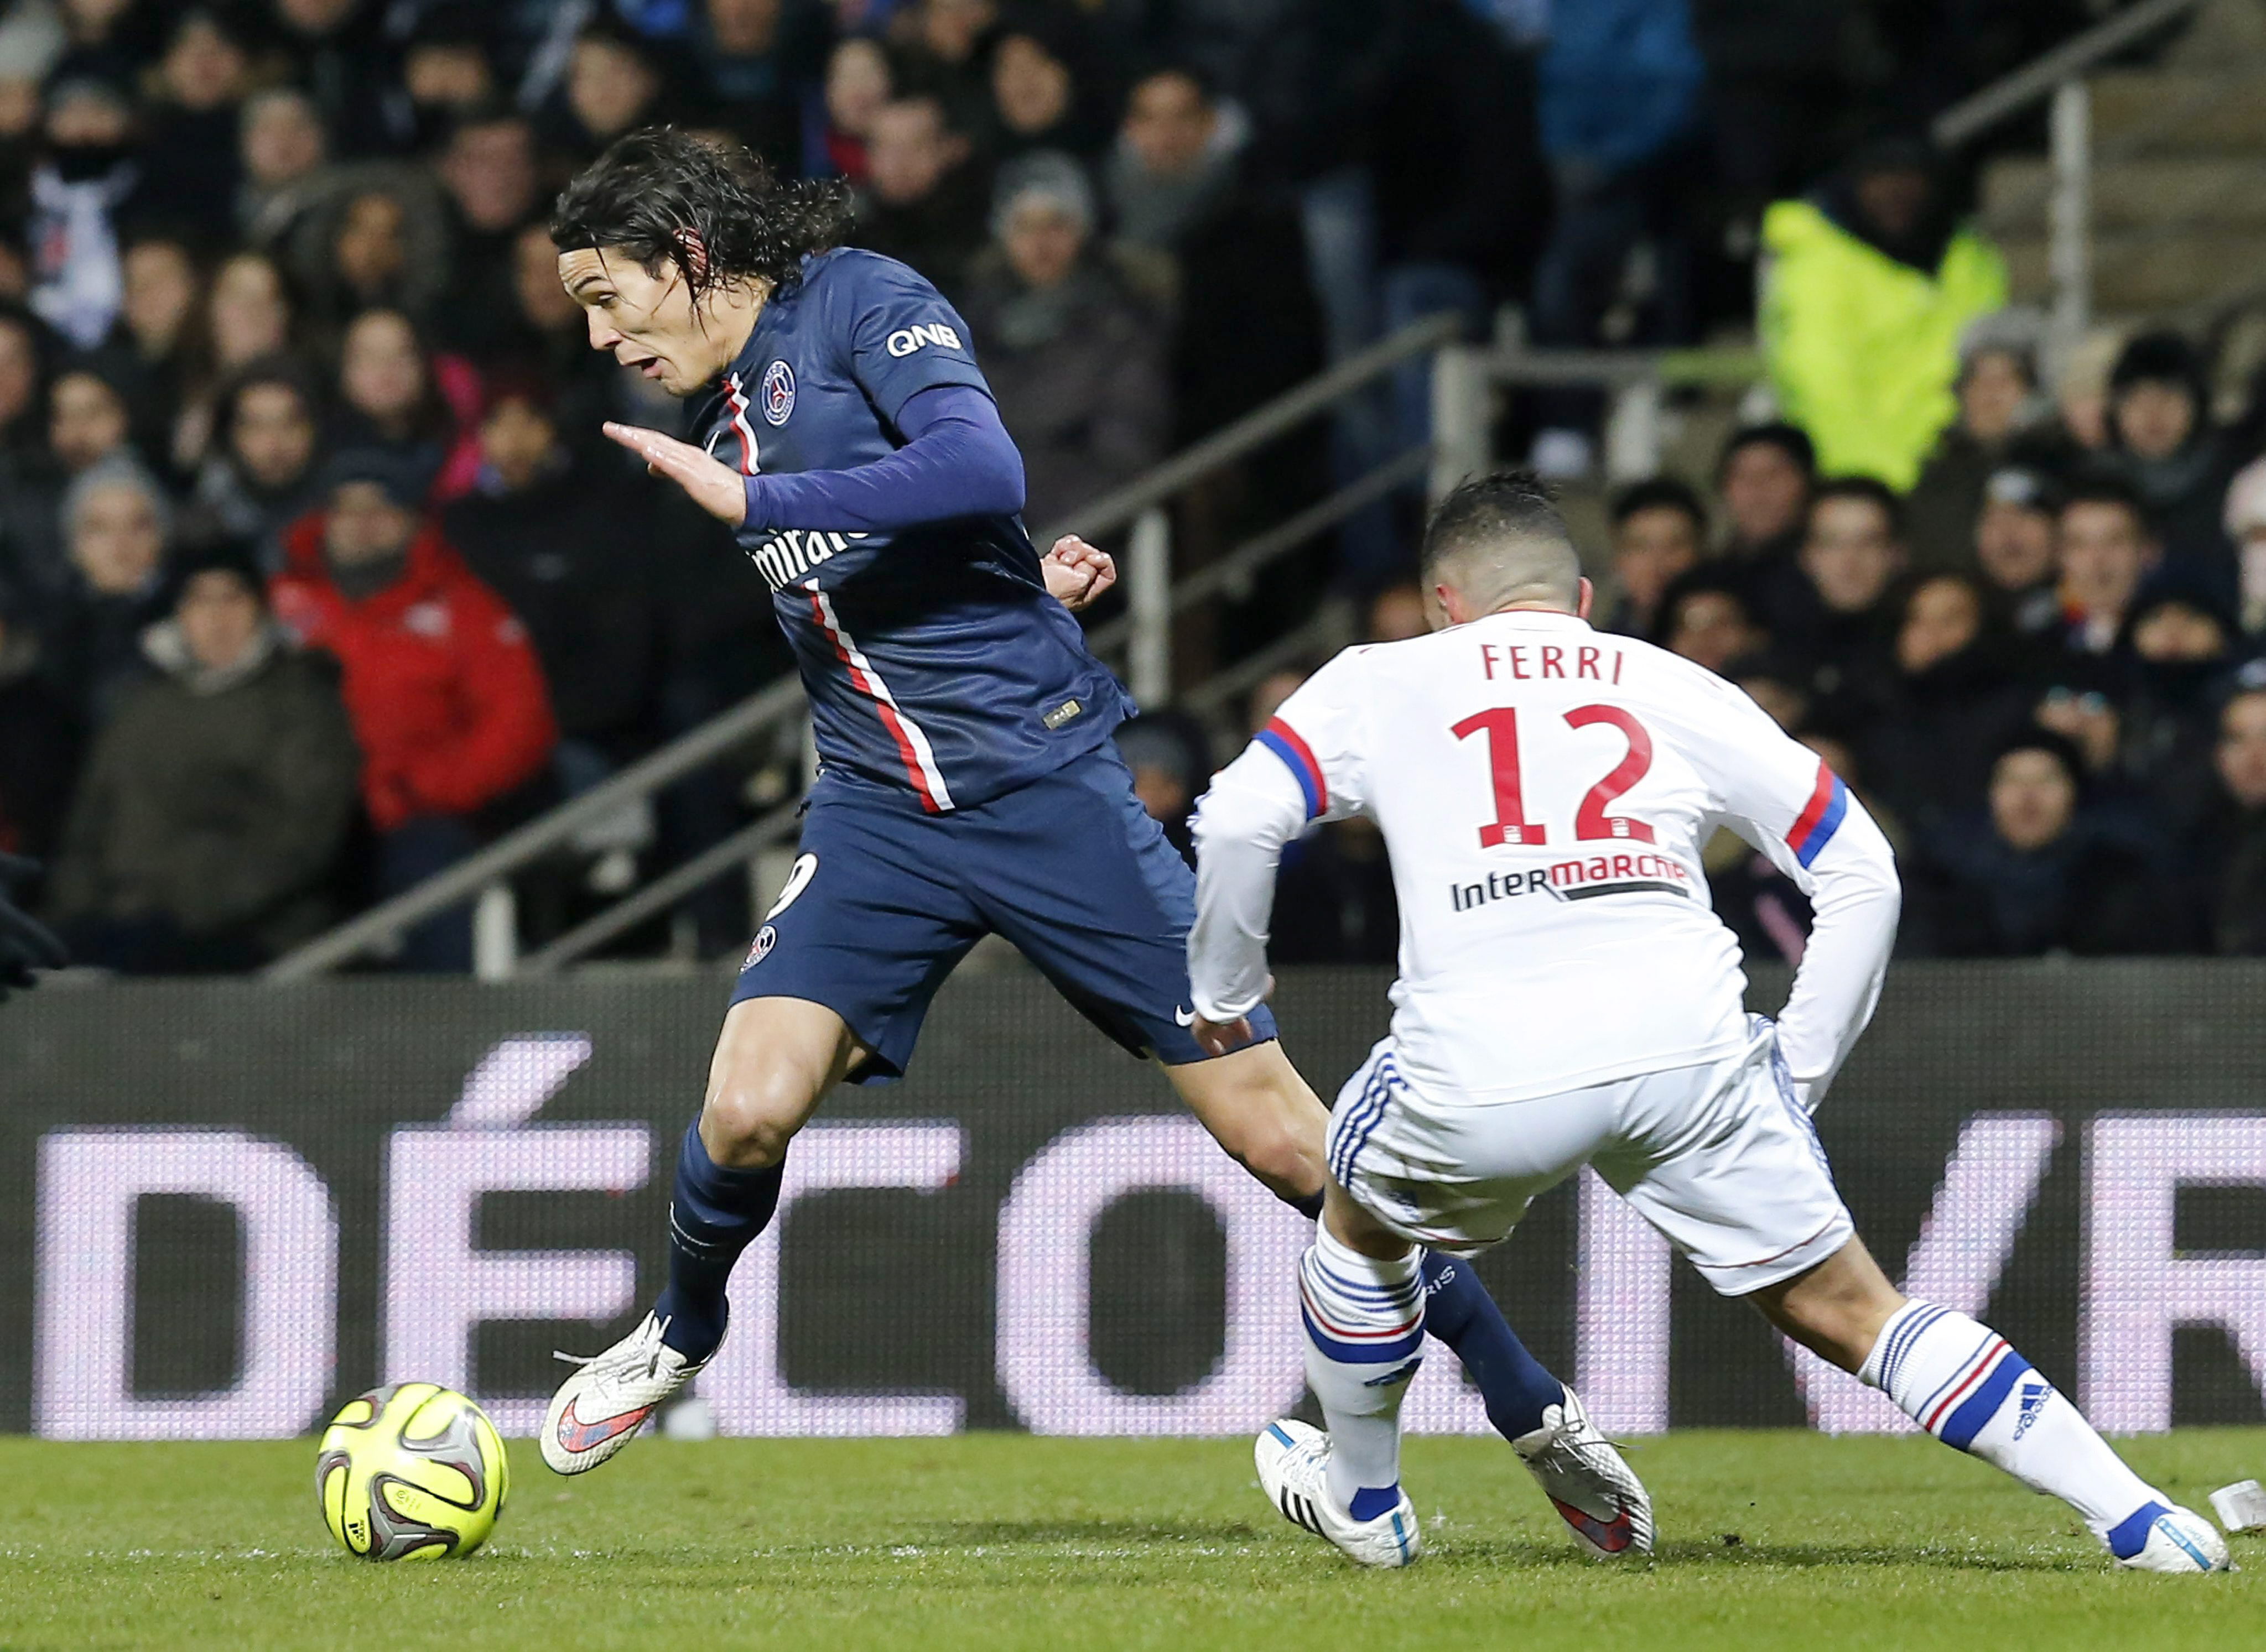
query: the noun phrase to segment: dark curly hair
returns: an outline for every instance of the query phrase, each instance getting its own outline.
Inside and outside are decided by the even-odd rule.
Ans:
[[[719,285],[757,277],[782,288],[797,282],[804,257],[837,244],[850,222],[847,193],[837,180],[781,182],[760,158],[744,147],[702,140],[670,126],[643,129],[618,139],[559,194],[548,229],[559,251],[620,248],[656,277],[666,261],[677,266],[694,301]],[[690,247],[696,241],[706,256],[696,261]]]

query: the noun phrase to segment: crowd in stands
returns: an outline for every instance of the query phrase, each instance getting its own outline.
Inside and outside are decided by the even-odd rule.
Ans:
[[[2240,673],[2266,626],[2266,475],[2247,470],[2266,424],[2217,425],[2195,349],[2172,334],[2131,338],[2114,366],[2043,393],[2035,339],[1999,320],[2005,273],[1925,149],[1892,138],[2081,21],[2080,0],[7,0],[0,5],[0,845],[48,862],[40,904],[88,964],[155,972],[252,968],[371,899],[409,886],[762,685],[786,666],[762,586],[717,527],[596,437],[606,418],[674,428],[683,412],[588,350],[543,223],[554,191],[615,137],[661,120],[755,148],[781,176],[838,178],[853,197],[854,242],[913,264],[959,306],[1028,469],[1028,520],[1041,528],[1405,322],[1446,309],[1482,331],[1506,303],[1546,346],[1685,342],[1755,309],[1783,419],[1736,435],[1706,497],[1663,477],[1619,498],[1601,618],[1725,671],[1837,761],[1898,833],[1914,882],[1911,945],[1941,954],[2266,949],[2266,700]],[[1424,368],[1414,362],[1378,401],[1181,502],[1183,557],[1277,520],[1342,475],[1429,433]],[[795,781],[792,752],[753,784],[702,777],[590,834],[557,913],[712,841]],[[1379,844],[1347,825],[1300,846],[1279,950],[1284,959],[1387,957],[1394,916]],[[1378,636],[1422,625],[1405,513],[1360,519],[1306,567],[1368,603]],[[1214,752],[1189,726],[1152,717],[1126,734],[1152,810],[1180,831]],[[1517,438],[1549,475],[1595,471],[1601,404],[1577,388],[1531,397]],[[1800,895],[1751,856],[1718,868],[1726,909],[1765,956],[1799,950]],[[470,924],[459,913],[407,937],[403,966],[465,968]],[[743,941],[740,898],[720,886],[692,908],[707,953]]]

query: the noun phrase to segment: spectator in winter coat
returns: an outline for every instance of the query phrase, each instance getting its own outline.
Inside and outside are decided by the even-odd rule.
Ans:
[[[0,583],[0,853],[48,859],[71,789],[79,745],[77,723],[69,707],[40,672],[40,644],[22,602],[8,586]]]
[[[869,177],[859,200],[852,239],[856,244],[905,262],[954,297],[962,287],[969,263],[982,244],[985,206],[983,184],[969,139],[950,125],[944,103],[934,95],[916,95],[886,103],[874,116],[866,155]]]
[[[2199,932],[2208,950],[2227,956],[2266,957],[2266,688],[2248,687],[2230,697],[2220,713],[2212,763],[2218,790],[2207,814],[2189,834],[2180,862],[2189,883]]]
[[[525,628],[468,569],[423,512],[424,480],[413,464],[384,449],[342,452],[325,470],[325,507],[286,535],[287,567],[273,584],[277,616],[301,641],[334,654],[343,667],[343,695],[362,753],[363,804],[378,835],[377,885],[382,895],[399,893],[471,853],[483,839],[482,815],[542,771],[557,738],[548,694]],[[408,936],[401,962],[410,969],[463,971],[470,966],[470,916],[460,912],[435,919]]]
[[[1822,483],[1813,494],[1799,564],[1804,581],[1796,601],[1772,629],[1780,648],[1808,662],[1813,695],[1830,710],[1831,720],[1844,725],[1861,721],[1875,711],[1887,675],[1896,621],[1890,591],[1906,563],[1900,504],[1884,486],[1869,477],[1846,477]]]
[[[1990,476],[1972,533],[1977,558],[1994,612],[2018,637],[2047,637],[2058,630],[2061,615],[2057,589],[2056,535],[2060,501],[2060,490],[2043,474],[2028,469],[2004,468]]]
[[[2127,623],[2143,585],[2160,560],[2160,549],[2138,499],[2129,488],[2111,481],[2087,480],[2072,486],[2064,499],[2058,516],[2056,546],[2065,646],[2075,654],[2109,656],[2124,639]]]
[[[1720,674],[1736,662],[1759,651],[1772,640],[1767,630],[1758,623],[1738,583],[1703,565],[1672,583],[1662,597],[1653,640],[1675,653]]]
[[[1765,269],[1759,323],[1769,375],[1785,416],[1809,433],[1826,474],[1871,476],[1900,491],[1911,489],[1939,434],[1956,416],[1957,341],[1970,321],[2006,303],[2007,274],[1998,251],[1975,230],[1956,222],[1930,153],[1916,142],[1887,142],[1863,150],[1812,199],[1776,202],[1764,217]]]
[[[1807,435],[1792,425],[1772,423],[1737,429],[1726,441],[1716,465],[1715,492],[1725,534],[1721,549],[1724,576],[1736,582],[1751,609],[1761,616],[1773,616],[1800,599],[1802,582],[1796,562],[1806,528],[1810,493],[1817,477],[1815,449]]]
[[[278,356],[256,364],[238,377],[218,402],[218,443],[197,474],[186,532],[192,540],[236,539],[252,543],[264,567],[274,571],[282,566],[282,533],[314,506],[320,456],[320,433],[314,382],[292,358]]]
[[[2173,902],[2137,853],[2098,832],[2080,811],[2085,784],[2085,761],[2068,739],[2033,729],[2013,737],[1992,766],[1986,816],[1941,830],[1925,841],[1915,862],[1906,913],[1906,943],[1919,955],[1955,957],[2022,957],[2061,951],[2092,957],[2176,951],[2185,937]]]
[[[148,200],[162,204],[168,220],[194,229],[202,239],[223,239],[234,229],[233,213],[240,178],[238,104],[248,90],[252,69],[246,38],[232,15],[219,5],[200,5],[180,11],[157,72],[158,98],[150,113],[148,134],[137,156]]]
[[[1943,431],[1905,502],[1908,542],[1916,570],[1975,571],[1972,536],[1990,477],[2008,461],[2027,425],[2038,388],[2034,353],[2026,331],[2016,321],[2026,313],[2011,309],[1971,324],[1962,341],[1959,374],[1954,387],[1959,411],[1957,419]]]
[[[1220,101],[1194,72],[1177,67],[1152,71],[1134,84],[1120,134],[1104,166],[1105,188],[1120,242],[1172,256],[1179,278],[1170,358],[1176,447],[1188,445],[1313,375],[1322,366],[1321,320],[1306,278],[1306,252],[1295,212],[1260,193],[1245,175],[1250,127],[1240,111]]]
[[[162,593],[165,557],[172,534],[173,514],[169,499],[150,473],[129,456],[114,455],[87,469],[64,493],[61,512],[72,571],[72,585],[54,632],[52,670],[83,726],[93,731],[107,721],[128,688],[148,671],[140,649],[140,633],[156,617],[151,606]]]
[[[2209,418],[2208,383],[2200,355],[2182,335],[2163,331],[2135,337],[2119,355],[2111,376],[2108,417],[2111,443],[2099,462],[2131,487],[2144,509],[2162,556],[2161,578],[2230,610],[2239,601],[2239,579],[2222,520],[2224,500],[2240,461]]]
[[[1889,810],[1919,833],[1933,832],[1982,806],[1994,761],[2008,740],[2029,722],[2035,694],[2021,680],[2001,639],[1992,635],[1987,601],[1978,584],[1966,576],[1942,572],[1922,579],[1904,600],[1894,641],[1894,669],[1884,682],[1880,713],[1857,733],[1863,770]]]
[[[618,468],[575,453],[562,438],[548,386],[530,377],[500,383],[480,428],[484,464],[473,491],[445,507],[442,531],[471,568],[525,622],[551,690],[561,739],[559,761],[568,791],[581,790],[632,755],[648,727],[657,664],[657,636],[650,566],[627,548],[650,543],[654,525]]]
[[[170,617],[149,629],[143,644],[156,671],[133,690],[96,742],[72,809],[51,885],[49,907],[78,961],[136,973],[248,970],[319,931],[331,917],[326,889],[354,811],[358,755],[331,661],[295,653],[267,615],[264,579],[247,547],[223,546],[193,556],[180,566]]]
[[[1078,167],[1065,156],[1037,154],[1003,168],[994,223],[996,244],[974,270],[964,308],[1004,422],[1022,451],[1027,474],[1027,517],[1035,524],[1052,521],[1136,477],[1160,458],[1170,424],[1158,315],[1139,301],[1112,260],[1089,245],[1095,223],[1093,193]]]
[[[135,114],[124,86],[93,71],[73,71],[48,90],[44,126],[45,157],[32,175],[33,220],[28,238],[34,259],[31,306],[48,324],[80,348],[92,348],[108,335],[123,298],[119,225],[141,193],[142,173],[132,159]]]

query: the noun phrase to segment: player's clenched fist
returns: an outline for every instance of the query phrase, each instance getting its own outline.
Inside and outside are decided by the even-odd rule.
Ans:
[[[1091,605],[1113,586],[1117,576],[1113,557],[1074,535],[1064,535],[1057,540],[1041,563],[1048,592],[1074,613]]]
[[[737,471],[698,448],[653,430],[610,422],[603,426],[604,435],[643,458],[650,473],[675,481],[694,502],[716,518],[735,527],[744,522],[747,508],[745,478]]]

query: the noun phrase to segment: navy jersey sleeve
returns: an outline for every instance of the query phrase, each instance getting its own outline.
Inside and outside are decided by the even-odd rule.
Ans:
[[[848,321],[851,374],[884,417],[895,426],[906,403],[921,391],[942,386],[967,386],[990,395],[989,387],[975,360],[967,324],[928,280],[907,266],[874,254],[852,253],[858,263],[857,280],[843,283],[838,301],[849,313],[837,321]]]

